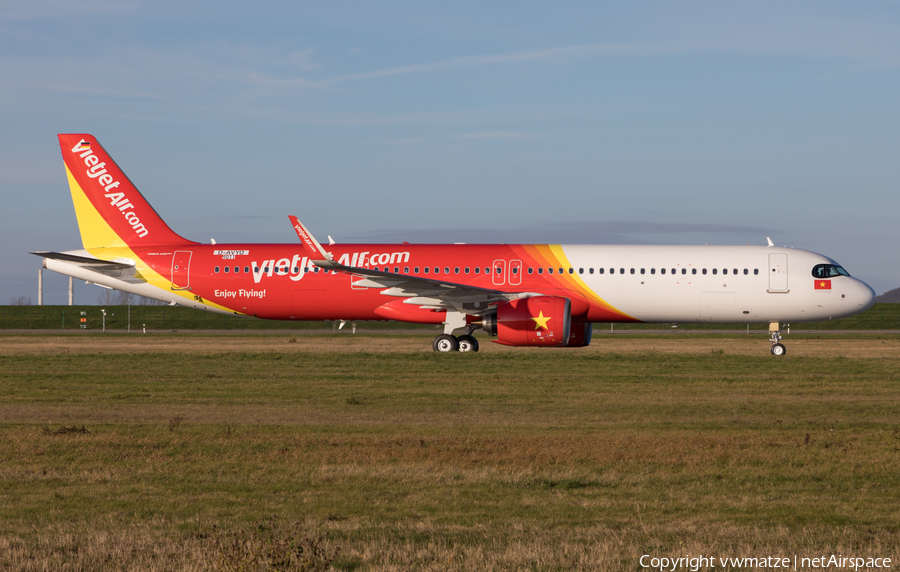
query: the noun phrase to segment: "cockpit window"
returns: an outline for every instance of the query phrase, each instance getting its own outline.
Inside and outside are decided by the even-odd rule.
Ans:
[[[820,264],[813,267],[812,272],[813,277],[818,278],[830,278],[840,276],[849,276],[848,272],[840,266],[829,264]]]

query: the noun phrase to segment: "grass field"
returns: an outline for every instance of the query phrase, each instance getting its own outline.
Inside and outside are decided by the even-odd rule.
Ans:
[[[787,557],[847,556],[900,558],[900,335],[788,337],[786,358],[768,356],[765,336],[598,336],[588,349],[533,350],[484,344],[480,354],[436,354],[430,350],[431,335],[45,335],[0,335],[0,570],[532,570],[641,570],[640,556]],[[718,564],[714,570],[751,569]]]

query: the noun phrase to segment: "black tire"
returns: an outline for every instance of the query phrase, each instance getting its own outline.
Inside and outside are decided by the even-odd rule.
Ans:
[[[780,343],[776,343],[771,347],[771,351],[772,355],[777,356],[784,356],[786,353],[786,349],[784,345]]]
[[[459,347],[458,341],[454,336],[447,334],[441,334],[434,339],[433,346],[433,350],[437,352],[448,353],[458,351]]]
[[[459,350],[461,352],[479,352],[479,343],[475,337],[467,334],[468,335],[462,335],[457,338]]]

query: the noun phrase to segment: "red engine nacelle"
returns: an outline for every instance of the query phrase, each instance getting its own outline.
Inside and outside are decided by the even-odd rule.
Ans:
[[[566,346],[570,341],[571,317],[571,307],[569,299],[555,296],[537,296],[512,301],[498,306],[494,325],[498,338],[496,342],[504,345],[517,346]]]
[[[566,347],[582,347],[590,345],[592,336],[593,324],[589,322],[573,322],[571,325],[569,341],[566,345]]]

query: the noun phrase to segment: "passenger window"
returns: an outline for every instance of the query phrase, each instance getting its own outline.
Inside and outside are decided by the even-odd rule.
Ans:
[[[244,273],[249,273],[249,267],[244,267]]]
[[[514,275],[518,273],[518,267],[514,267],[512,270]]]
[[[717,274],[717,269],[715,268],[712,269],[712,274],[715,275]]]
[[[434,274],[439,274],[440,272],[440,268],[435,266],[433,270]]]
[[[583,274],[584,273],[584,269],[583,268],[579,268],[579,274]]]
[[[475,267],[474,269],[474,273],[477,274],[481,273],[480,272],[480,267]]]
[[[656,269],[655,268],[651,268],[650,271],[651,275],[655,275],[656,271]]]
[[[467,274],[471,273],[470,272],[470,267],[465,267],[464,269],[464,273]]]
[[[533,274],[533,269],[534,268],[530,267],[528,269],[528,274]]]
[[[399,274],[399,267],[394,267],[393,271],[395,274]]]
[[[748,275],[748,269],[744,268],[746,269],[743,269],[743,273],[744,275]]]
[[[484,269],[484,273],[486,274],[490,274],[490,269],[489,267],[485,267]]]
[[[633,268],[631,268],[630,271],[631,274],[635,274],[635,269]]]
[[[738,274],[738,269],[733,269],[733,274],[736,275]]]
[[[624,268],[620,268],[619,274],[623,274],[625,273],[625,269]]]
[[[409,274],[409,267],[404,267],[404,274]]]
[[[419,267],[414,267],[414,273],[417,274],[421,271],[420,270]]]
[[[723,270],[723,275],[727,275],[728,273],[728,269],[726,268],[724,269]]]
[[[315,274],[316,273],[319,273],[320,269],[317,265],[314,269]]]
[[[758,269],[754,269],[754,275],[758,275],[759,274],[759,270]]]
[[[687,271],[687,269],[686,268],[682,268],[682,275],[686,275]]]
[[[705,275],[707,274],[707,269],[705,268],[703,269],[702,270],[702,274]]]
[[[568,267],[568,272],[570,275],[574,273],[574,269],[570,267],[569,269]]]
[[[672,269],[671,270],[671,274],[674,274],[672,275],[676,274],[676,269],[674,268]]]
[[[589,274],[594,274],[594,268],[592,267],[590,268],[589,269]]]
[[[220,268],[221,267],[217,266],[214,269],[215,274],[220,272]]]
[[[666,275],[666,270],[667,269],[664,268],[660,269],[660,273],[664,275],[665,273]]]
[[[645,269],[643,268],[640,269],[640,274],[645,274]]]
[[[224,266],[224,271],[225,273],[229,273],[230,271],[230,267],[226,266],[225,268]]]
[[[450,271],[449,267],[445,267],[444,269],[444,273],[449,275]]]
[[[598,269],[599,274],[604,274],[605,269],[601,267],[601,268]]]
[[[538,269],[538,274],[543,274],[543,269],[544,268],[540,267]]]
[[[559,268],[559,274],[563,274],[564,273],[564,269],[563,268]]]
[[[548,274],[553,274],[554,271],[552,267],[548,268]]]
[[[430,267],[426,267],[428,266],[424,267],[424,274],[429,274],[430,270]]]
[[[697,270],[698,269],[694,268],[692,270],[692,275],[696,275],[697,274]]]
[[[460,268],[459,267],[455,267],[454,269],[454,273],[457,274],[461,273],[460,272]]]

